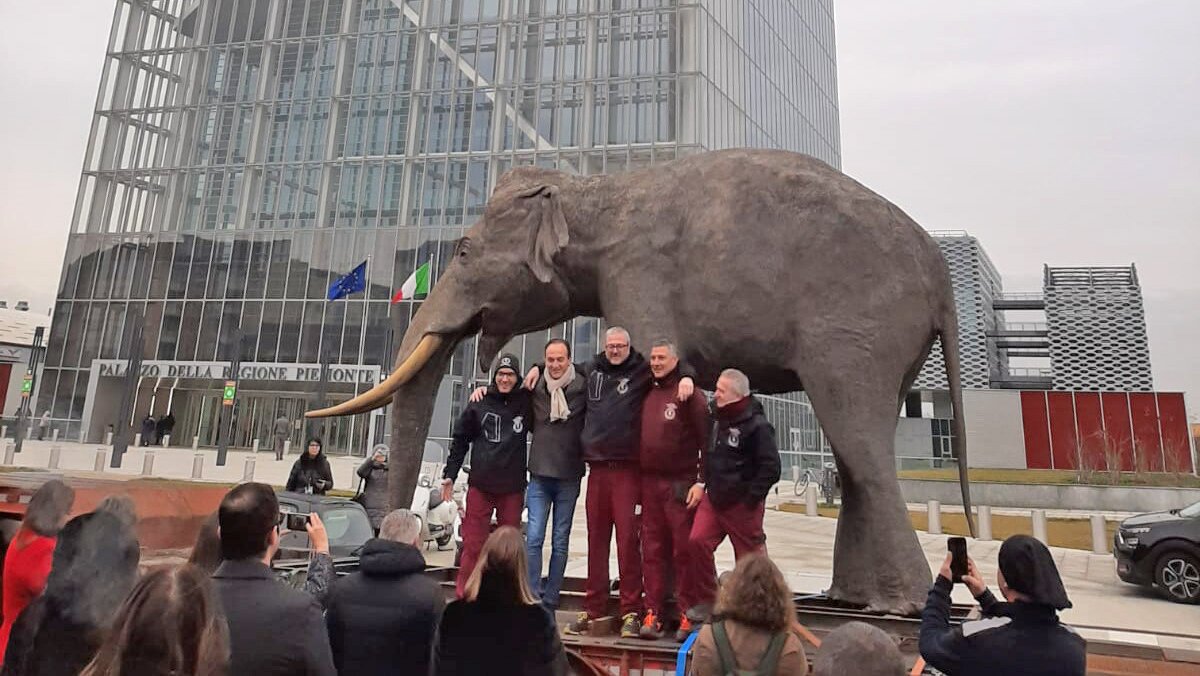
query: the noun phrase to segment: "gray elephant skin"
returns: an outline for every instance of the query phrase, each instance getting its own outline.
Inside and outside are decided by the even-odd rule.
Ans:
[[[452,351],[463,340],[479,332],[479,360],[484,369],[512,336],[553,326],[576,316],[598,316],[628,329],[636,347],[645,353],[654,339],[671,339],[698,373],[700,385],[711,388],[723,367],[743,369],[759,393],[806,392],[834,451],[843,489],[829,597],[875,610],[911,615],[920,610],[932,576],[909,519],[896,478],[893,443],[899,409],[937,337],[941,339],[954,411],[954,440],[965,504],[969,513],[955,305],[948,271],[936,242],[898,207],[818,159],[786,151],[739,149],[698,154],[644,169],[614,175],[578,176],[532,166],[513,169],[500,178],[482,216],[457,244],[453,258],[413,318],[398,351],[396,367],[387,380],[362,396],[309,416],[361,413],[392,402],[391,506],[410,504],[436,393]]]

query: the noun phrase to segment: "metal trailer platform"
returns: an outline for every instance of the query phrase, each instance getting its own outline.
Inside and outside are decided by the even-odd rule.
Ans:
[[[622,639],[615,633],[620,621],[614,616],[594,622],[594,631],[587,636],[561,635],[575,674],[583,675],[628,676],[667,676],[676,673],[681,645],[673,640]],[[818,594],[797,594],[795,598],[797,620],[807,631],[805,648],[810,664],[823,637],[846,622],[862,621],[881,628],[896,640],[910,673],[919,657],[918,646],[920,619],[872,612],[838,603]],[[1156,646],[1088,639],[1088,674],[1098,676],[1200,676],[1200,654],[1178,655]],[[582,607],[585,580],[569,577],[564,583],[558,620],[563,627]],[[458,569],[451,567],[431,567],[425,572],[442,586],[449,600],[454,597],[454,581]],[[976,605],[954,604],[950,624],[957,624],[980,616]],[[290,562],[279,567],[286,577],[295,579],[305,571],[305,563]],[[357,570],[357,559],[340,559],[334,563],[340,576]],[[610,607],[616,609],[617,595],[610,595]],[[937,673],[927,669],[914,673],[931,674]]]

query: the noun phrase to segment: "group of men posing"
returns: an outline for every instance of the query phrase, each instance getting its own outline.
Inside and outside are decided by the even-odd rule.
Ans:
[[[664,631],[665,605],[674,587],[679,624],[676,640],[682,640],[710,614],[716,591],[714,551],[727,535],[737,556],[765,550],[764,499],[781,474],[774,432],[742,371],[725,369],[716,384],[712,414],[671,342],[654,342],[648,361],[630,346],[629,332],[616,326],[606,332],[604,352],[585,364],[572,364],[569,343],[556,338],[545,345],[545,372],[534,366],[521,385],[519,359],[507,353],[498,358],[490,387],[478,389],[456,423],[442,486],[448,498],[469,449],[472,457],[462,531],[463,549],[458,580],[460,592],[489,533],[493,511],[499,524],[520,527],[522,506],[528,507],[527,547],[530,589],[551,610],[556,609],[567,562],[570,531],[585,465],[589,468],[586,503],[588,573],[584,611],[567,628],[568,633],[585,633],[596,618],[608,615],[610,540],[615,526],[619,575],[619,599],[622,637],[660,638]],[[547,578],[542,579],[542,550],[551,510],[553,514],[552,551]],[[526,454],[528,434],[534,437]]]

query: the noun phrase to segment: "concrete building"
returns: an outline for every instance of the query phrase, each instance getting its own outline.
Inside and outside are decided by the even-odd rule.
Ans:
[[[117,394],[131,351],[141,350],[140,383],[131,420],[174,412],[176,439],[213,444],[229,413],[221,404],[221,386],[229,377],[239,380],[232,446],[249,446],[281,412],[295,422],[293,444],[303,440],[299,415],[320,403],[347,399],[382,377],[415,307],[412,301],[389,305],[390,293],[421,263],[431,261],[435,280],[464,229],[477,219],[497,177],[512,166],[537,164],[586,174],[625,171],[705,150],[749,145],[799,150],[840,166],[833,0],[117,0],[55,311],[39,408],[51,407],[72,438],[99,439],[117,416]],[[443,439],[476,371],[473,340],[457,351],[440,394],[430,437]],[[383,414],[325,421],[314,429],[334,452],[362,452],[386,433]],[[528,363],[550,335],[566,337],[580,356],[598,351],[600,321],[586,318],[516,340],[512,346]],[[366,292],[341,301],[325,301],[330,282],[368,259]]]
[[[35,334],[40,328],[44,333],[43,346],[51,318],[45,314],[28,311],[28,304],[22,301],[14,307],[25,307],[20,310],[0,306],[0,425],[9,426],[9,437],[15,428],[15,420],[22,401],[22,386],[29,368],[31,354],[34,348]],[[39,358],[31,386],[33,400],[36,401],[42,382],[42,364]],[[40,417],[45,408],[38,407],[29,414]]]

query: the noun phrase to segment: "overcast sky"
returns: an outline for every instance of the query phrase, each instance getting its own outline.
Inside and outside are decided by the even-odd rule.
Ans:
[[[1042,265],[1137,265],[1146,303],[1156,389],[1191,391],[1190,409],[1200,413],[1200,114],[1200,0],[835,0],[844,170],[898,204],[929,230],[966,230],[978,237],[1003,275],[1006,290],[1040,290]],[[0,299],[26,299],[43,313],[54,298],[112,12],[110,0],[62,0],[52,3],[0,2],[0,269]]]

